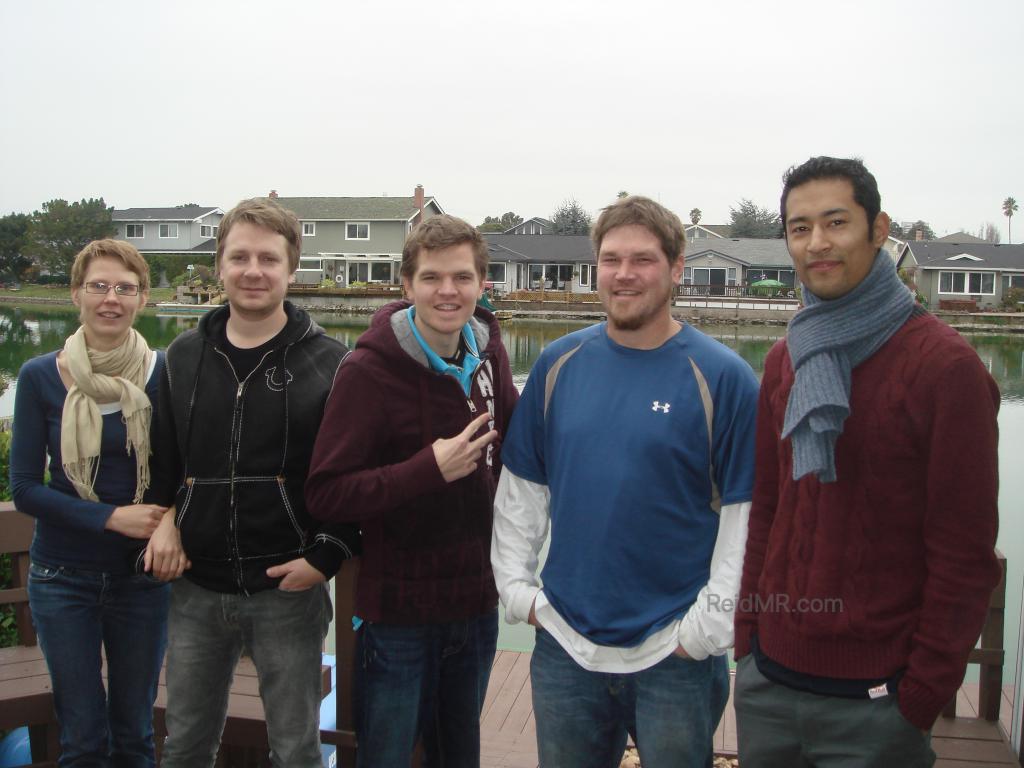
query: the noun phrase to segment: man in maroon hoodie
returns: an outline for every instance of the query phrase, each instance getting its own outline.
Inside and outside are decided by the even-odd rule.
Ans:
[[[359,523],[363,537],[363,558],[356,594],[359,669],[357,726],[359,766],[407,768],[417,736],[423,736],[427,767],[476,768],[479,764],[479,718],[497,642],[497,595],[490,563],[492,505],[500,468],[499,446],[518,396],[494,315],[475,305],[483,292],[488,260],[487,245],[472,225],[444,214],[417,225],[405,244],[400,271],[408,300],[383,307],[338,371],[316,442],[306,494],[313,513],[325,519]]]
[[[735,654],[739,661],[735,687],[739,757],[744,768],[932,766],[929,730],[944,705],[956,694],[1000,572],[994,554],[997,525],[997,413],[1000,392],[971,347],[954,331],[919,306],[897,276],[891,257],[881,247],[890,231],[874,178],[860,161],[817,156],[785,174],[781,210],[788,248],[802,286],[804,305],[766,359],[757,417],[755,484],[736,621]]]

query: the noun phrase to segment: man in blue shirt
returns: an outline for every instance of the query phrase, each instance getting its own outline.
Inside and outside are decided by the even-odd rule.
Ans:
[[[634,736],[645,768],[711,765],[713,735],[729,694],[725,653],[732,643],[732,628],[753,480],[753,432],[758,386],[752,370],[733,352],[670,315],[670,299],[683,274],[684,229],[678,217],[651,199],[630,196],[605,209],[593,229],[598,289],[608,322],[566,336],[545,349],[531,373],[503,447],[504,466],[495,506],[492,565],[508,621],[527,621],[538,628],[531,673],[541,768],[617,767],[629,732]],[[550,524],[551,539],[541,587],[537,574],[538,557]]]

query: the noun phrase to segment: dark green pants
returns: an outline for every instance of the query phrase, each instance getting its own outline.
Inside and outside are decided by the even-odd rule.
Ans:
[[[935,755],[930,746],[930,736],[909,723],[899,711],[895,696],[858,700],[805,693],[771,682],[760,673],[752,657],[749,653],[738,664],[734,692],[740,765],[744,768],[891,768],[928,768],[935,763]]]

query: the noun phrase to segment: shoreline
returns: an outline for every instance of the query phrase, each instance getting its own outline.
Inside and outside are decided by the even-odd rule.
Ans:
[[[758,317],[743,316],[744,310],[683,307],[672,306],[672,315],[675,319],[695,325],[725,325],[785,327],[792,316],[791,311],[758,310]],[[973,313],[931,312],[938,318],[958,332],[976,334],[1024,334],[1024,313]],[[500,320],[515,319],[531,320],[582,321],[601,322],[607,318],[603,311],[558,308],[534,309],[500,308],[496,312]],[[309,311],[351,315],[371,315],[380,307],[333,304],[321,305],[304,301],[304,295],[288,297],[294,304]],[[66,306],[74,306],[70,298],[64,298],[0,295],[0,304]],[[156,302],[151,301],[146,304],[145,309],[160,310]],[[183,317],[196,313],[182,312]],[[987,318],[998,322],[984,322]],[[770,312],[778,317],[766,316]],[[1004,324],[997,321],[1009,321]]]

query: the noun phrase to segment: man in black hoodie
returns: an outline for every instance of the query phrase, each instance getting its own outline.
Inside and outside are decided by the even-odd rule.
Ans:
[[[476,768],[479,764],[479,718],[497,642],[497,596],[489,556],[493,499],[500,470],[500,444],[518,396],[495,316],[475,305],[483,290],[488,260],[487,244],[471,224],[443,214],[416,226],[406,242],[400,271],[409,301],[383,306],[339,371],[316,443],[307,490],[309,508],[320,518],[361,524],[365,549],[357,586],[356,611],[361,620],[358,736],[360,768],[405,768],[418,735],[423,737],[428,768]]]
[[[171,508],[147,548],[146,565],[157,577],[175,580],[171,600],[167,661],[167,736],[162,757],[163,768],[194,768],[214,765],[224,724],[230,680],[242,650],[251,655],[259,675],[273,764],[293,768],[319,768],[320,653],[332,613],[326,582],[359,545],[354,526],[320,526],[313,521],[304,503],[304,482],[327,395],[346,348],[284,299],[299,261],[301,231],[298,218],[271,200],[252,199],[241,202],[221,220],[216,262],[229,304],[204,316],[197,329],[180,335],[170,346],[160,392],[161,413],[154,426],[153,481],[148,498]]]

